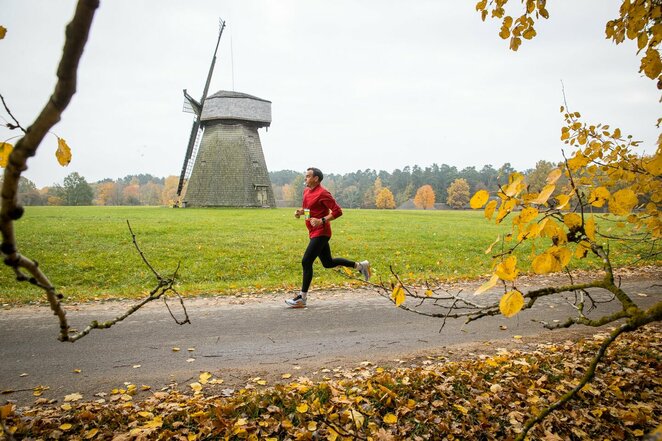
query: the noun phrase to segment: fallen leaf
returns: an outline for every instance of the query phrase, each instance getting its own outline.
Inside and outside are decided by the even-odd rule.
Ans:
[[[67,402],[77,401],[82,399],[83,398],[81,394],[77,393],[74,393],[67,395],[64,397],[64,401]]]

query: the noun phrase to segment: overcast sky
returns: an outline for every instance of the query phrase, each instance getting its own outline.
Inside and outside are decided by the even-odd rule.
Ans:
[[[407,165],[450,164],[458,167],[511,164],[519,170],[532,168],[537,160],[561,160],[562,80],[570,109],[581,112],[586,121],[608,123],[641,140],[647,152],[653,152],[658,132],[654,125],[660,111],[655,83],[639,75],[635,43],[616,45],[604,38],[605,22],[617,16],[619,0],[549,0],[550,19],[537,23],[538,36],[513,53],[498,36],[498,22],[482,22],[473,1],[317,0],[101,0],[80,65],[78,91],[53,132],[67,140],[74,154],[70,166],[62,168],[55,160],[56,137],[47,137],[24,175],[41,187],[61,182],[66,175],[76,170],[90,182],[144,172],[161,177],[180,174],[193,116],[182,112],[184,87],[194,98],[200,98],[217,38],[219,17],[226,20],[210,91],[234,90],[272,101],[272,126],[260,135],[269,171],[288,169],[303,171],[312,164],[331,174],[367,169],[392,171]],[[0,92],[21,124],[28,127],[52,93],[66,25],[73,15],[74,0],[0,0],[0,24],[9,30],[0,44]],[[19,134],[0,128],[2,140]],[[521,1],[511,0],[512,8],[521,8]]]

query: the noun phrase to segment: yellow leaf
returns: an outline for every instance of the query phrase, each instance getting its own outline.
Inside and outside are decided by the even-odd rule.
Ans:
[[[353,409],[350,410],[350,415],[354,422],[357,429],[361,428],[364,424],[365,418],[360,412],[356,411]]]
[[[500,279],[510,281],[515,280],[518,273],[516,266],[517,260],[517,256],[511,255],[502,262],[498,264],[496,268],[495,273]]]
[[[618,191],[612,195],[609,201],[609,211],[614,214],[624,216],[629,214],[636,205],[638,201],[636,194],[631,188],[627,188]]]
[[[391,297],[395,303],[396,306],[400,306],[404,301],[405,299],[405,293],[403,288],[402,285],[398,284],[394,289],[392,293]]]
[[[200,374],[199,378],[199,382],[202,384],[206,384],[208,381],[212,376],[212,374],[208,372],[204,372]]]
[[[519,173],[514,173],[510,176],[511,182],[504,191],[504,194],[509,197],[513,197],[514,196],[523,190],[525,186],[524,186],[523,182],[524,176]]]
[[[581,216],[577,213],[569,213],[565,215],[564,216],[563,220],[565,225],[570,229],[576,228],[582,225],[582,220]]]
[[[454,409],[455,408],[465,415],[469,414],[468,413],[468,409],[463,406],[462,406],[458,404],[453,404]]]
[[[595,207],[602,207],[606,201],[608,201],[611,195],[608,189],[604,186],[600,186],[592,190],[590,194],[588,202]]]
[[[91,439],[95,437],[99,431],[99,429],[95,428],[93,428],[86,432],[84,436],[85,439]]]
[[[497,214],[496,223],[500,223],[515,207],[517,204],[517,199],[509,199],[503,201],[501,205]]]
[[[387,413],[383,418],[384,423],[389,424],[393,424],[397,423],[398,419],[397,416],[392,413]]]
[[[425,292],[425,294],[427,297],[431,297],[434,293],[431,289],[427,289]]]
[[[576,247],[574,256],[579,259],[585,258],[591,248],[589,243],[585,241],[581,241]]]
[[[58,147],[56,151],[56,157],[58,161],[61,166],[66,166],[70,163],[72,156],[70,148],[66,142],[63,138],[57,137],[58,141]]]
[[[284,373],[286,374],[282,374],[281,378],[284,379],[288,379],[292,377],[292,374],[288,373]]]
[[[532,267],[533,271],[537,274],[544,274],[548,273],[552,271],[553,261],[552,256],[547,253],[542,253],[534,258],[532,262]]]
[[[485,210],[484,214],[486,219],[491,220],[492,217],[497,205],[497,200],[493,200],[489,202],[485,208]]]
[[[489,193],[485,190],[480,190],[474,194],[470,201],[470,207],[473,209],[477,209],[482,207],[485,205],[489,198]]]
[[[189,385],[194,392],[196,393],[200,393],[202,390],[202,386],[200,383],[196,382],[194,382]]]
[[[65,432],[70,430],[72,428],[72,424],[68,423],[65,423],[59,426],[59,428],[60,430],[65,431]]]
[[[489,281],[488,281],[478,288],[474,294],[474,295],[478,295],[483,293],[490,289],[496,285],[499,279],[499,277],[495,274],[493,274]]]
[[[314,421],[310,421],[307,426],[308,431],[313,432],[317,430],[317,423]]]
[[[582,167],[586,166],[589,162],[589,158],[585,156],[578,152],[575,156],[567,161],[568,168],[572,171],[575,171]]]
[[[571,195],[567,195],[563,194],[556,197],[558,203],[556,207],[556,209],[561,210],[565,208],[569,203],[571,198]]]
[[[144,418],[152,418],[154,417],[153,413],[145,411],[141,411],[137,413],[140,416]]]
[[[553,271],[560,271],[567,266],[572,256],[571,250],[565,247],[556,246],[549,249],[548,251],[554,260],[553,261]]]
[[[4,142],[0,143],[0,167],[6,167],[8,163],[9,156],[11,153],[13,149],[12,145],[8,143]]]
[[[532,201],[532,203],[541,204],[545,204],[555,189],[556,186],[553,184],[549,184],[544,187],[543,188],[540,193],[536,199]]]
[[[537,208],[531,207],[527,207],[523,209],[518,217],[520,223],[525,224],[533,220],[537,216],[539,212]]]
[[[546,182],[548,185],[555,184],[562,174],[562,170],[558,168],[553,170],[549,173],[547,177]]]
[[[585,222],[584,226],[584,230],[587,236],[590,240],[595,241],[596,226],[594,218],[592,216]]]
[[[308,410],[308,405],[305,403],[300,404],[302,405],[297,406],[296,410],[300,413],[306,413]]]
[[[511,317],[517,314],[521,310],[524,305],[524,299],[521,293],[517,290],[513,290],[508,292],[503,295],[499,303],[499,308],[502,314],[507,317]]]

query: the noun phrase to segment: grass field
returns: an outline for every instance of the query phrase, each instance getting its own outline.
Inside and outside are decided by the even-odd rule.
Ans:
[[[293,218],[293,209],[176,209],[155,207],[28,207],[23,218],[15,224],[20,252],[37,260],[54,285],[70,301],[109,298],[136,298],[142,296],[156,285],[153,276],[142,262],[133,245],[126,221],[130,221],[141,248],[157,271],[169,276],[181,261],[177,290],[184,295],[298,290],[301,277],[300,259],[309,239],[303,221]],[[453,211],[392,211],[347,209],[343,217],[333,222],[332,250],[334,255],[356,260],[368,259],[372,262],[375,280],[390,278],[390,264],[408,281],[447,280],[484,276],[491,270],[491,259],[483,252],[497,236],[508,230],[510,222],[503,226],[496,226],[485,221],[481,212]],[[15,282],[12,271],[5,267],[0,273],[0,303],[23,303],[45,301],[40,290],[28,284]],[[324,270],[317,261],[312,289],[359,285],[333,270]],[[611,249],[616,265],[634,260],[632,253],[613,244]],[[527,258],[531,248],[520,247],[520,258]],[[586,263],[573,260],[570,266],[586,268]]]

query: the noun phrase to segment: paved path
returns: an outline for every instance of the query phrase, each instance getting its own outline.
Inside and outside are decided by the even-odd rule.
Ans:
[[[381,362],[418,355],[422,352],[446,353],[459,344],[490,341],[513,341],[513,335],[522,335],[521,343],[545,331],[531,318],[562,319],[572,312],[566,299],[543,300],[533,311],[526,311],[511,319],[499,316],[465,325],[459,320],[449,322],[440,334],[440,320],[420,316],[399,309],[372,291],[359,290],[350,292],[313,293],[306,309],[288,310],[283,303],[285,296],[269,295],[258,297],[222,297],[191,299],[186,302],[192,324],[181,326],[174,323],[162,302],[154,302],[109,330],[97,331],[73,344],[57,342],[58,323],[48,308],[31,306],[0,310],[0,391],[15,390],[0,397],[0,404],[7,400],[14,400],[20,405],[33,403],[32,388],[41,384],[49,387],[42,397],[61,400],[65,395],[76,392],[91,400],[96,392],[108,392],[129,382],[138,385],[149,385],[155,390],[174,382],[181,384],[192,381],[203,370],[225,380],[228,387],[241,384],[251,377],[278,379],[282,373],[292,373],[293,377],[326,367],[350,367],[364,361]],[[105,302],[68,307],[72,326],[82,328],[92,320],[112,318],[131,304],[124,302]],[[662,300],[659,272],[623,282],[638,303],[649,304]],[[464,286],[465,292],[473,292],[475,286]]]

